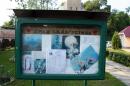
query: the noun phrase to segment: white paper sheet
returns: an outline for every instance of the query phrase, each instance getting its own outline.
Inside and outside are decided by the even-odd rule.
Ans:
[[[47,67],[46,72],[49,74],[60,74],[64,73],[66,66],[66,50],[52,50],[48,51],[47,60],[47,62],[46,69]]]

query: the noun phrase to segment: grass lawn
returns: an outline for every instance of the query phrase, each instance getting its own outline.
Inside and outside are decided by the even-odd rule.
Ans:
[[[4,65],[4,73],[10,72],[12,76],[12,73],[14,75],[15,71],[14,73],[15,67],[15,63],[9,62],[9,58],[13,56],[14,56],[14,51],[0,51],[0,65]],[[0,70],[1,70],[1,69],[0,68]]]
[[[70,80],[71,81],[63,80],[58,80],[60,81],[56,80],[37,80],[36,82],[36,86],[83,86],[83,81],[79,80],[74,80],[76,81]],[[14,51],[13,50],[9,51],[9,50],[7,51],[0,51],[0,64],[4,65],[5,66],[4,70],[5,68],[5,72],[3,73],[7,73],[7,70],[10,74],[10,75],[14,76],[15,74],[15,63],[9,62],[9,58],[13,56],[14,55]],[[104,80],[96,80],[88,81],[88,86],[127,86],[125,85],[120,81],[112,76],[108,73],[106,73],[106,79]],[[15,80],[14,82],[9,85],[6,86],[31,86],[31,80],[25,80],[27,81],[23,80]]]

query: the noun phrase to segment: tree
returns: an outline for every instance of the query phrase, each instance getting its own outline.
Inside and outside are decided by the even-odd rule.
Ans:
[[[90,11],[99,11],[100,9],[100,5],[99,0],[95,0],[91,1],[86,1],[84,4],[84,6],[85,10]]]
[[[13,13],[10,17],[9,15],[10,19],[11,20],[4,22],[4,24],[2,26],[3,28],[8,29],[14,29],[15,27],[15,15]]]
[[[4,25],[3,23],[2,27],[7,28],[12,28],[13,30],[14,26],[14,20],[12,18],[11,20],[4,22]]]
[[[107,5],[107,0],[100,0],[100,3],[103,7],[103,5]]]
[[[121,42],[118,32],[115,32],[112,38],[112,48],[115,49],[120,49],[121,47]]]
[[[111,15],[108,20],[108,24],[107,22],[108,26],[108,37],[110,41],[112,37],[112,35],[113,35],[115,31],[120,32],[123,28],[124,30],[124,27],[128,26],[130,23],[130,19],[127,13],[121,11],[113,10],[111,13]]]
[[[126,13],[129,13],[130,11],[130,6],[126,8]]]
[[[56,4],[57,0],[15,0],[15,1],[18,5],[19,7],[16,8],[23,9],[47,9],[45,10],[52,9],[57,9],[56,6]],[[15,22],[14,23],[15,17],[16,16],[12,15],[10,20],[3,23],[5,24],[1,25],[4,27],[10,28],[14,28]],[[12,1],[14,0],[9,0]]]
[[[110,12],[111,6],[109,5],[107,5],[107,0],[92,0],[90,1],[91,0],[87,1],[84,3],[84,9],[87,11],[99,11]]]
[[[52,9],[58,9],[56,7],[57,3],[56,5],[57,0],[23,0],[19,1],[19,0],[17,2],[19,6],[18,8],[23,9],[47,9],[45,10]]]

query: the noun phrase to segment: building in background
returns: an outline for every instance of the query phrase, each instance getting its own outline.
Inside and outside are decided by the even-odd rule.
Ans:
[[[82,9],[82,5],[81,0],[62,0],[62,2],[59,9],[62,10],[70,10],[81,11]]]
[[[130,26],[127,27],[120,32],[119,33],[120,38],[121,40],[122,48],[130,48]]]
[[[0,27],[0,41],[1,43],[3,39],[8,39],[10,41],[15,39],[15,29],[7,29]]]

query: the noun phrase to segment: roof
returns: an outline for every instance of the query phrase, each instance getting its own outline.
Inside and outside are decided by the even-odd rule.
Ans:
[[[127,27],[120,32],[120,33],[124,33],[126,37],[130,37],[130,26]]]
[[[23,17],[21,18],[25,17],[24,18],[28,17],[33,18],[62,18],[67,19],[65,18],[74,19],[76,18],[77,19],[90,19],[103,20],[107,20],[108,16],[109,18],[110,13],[104,12],[95,12],[81,11],[77,11],[63,10],[33,10],[25,9],[27,10],[19,9],[13,9],[14,12],[17,17]]]

